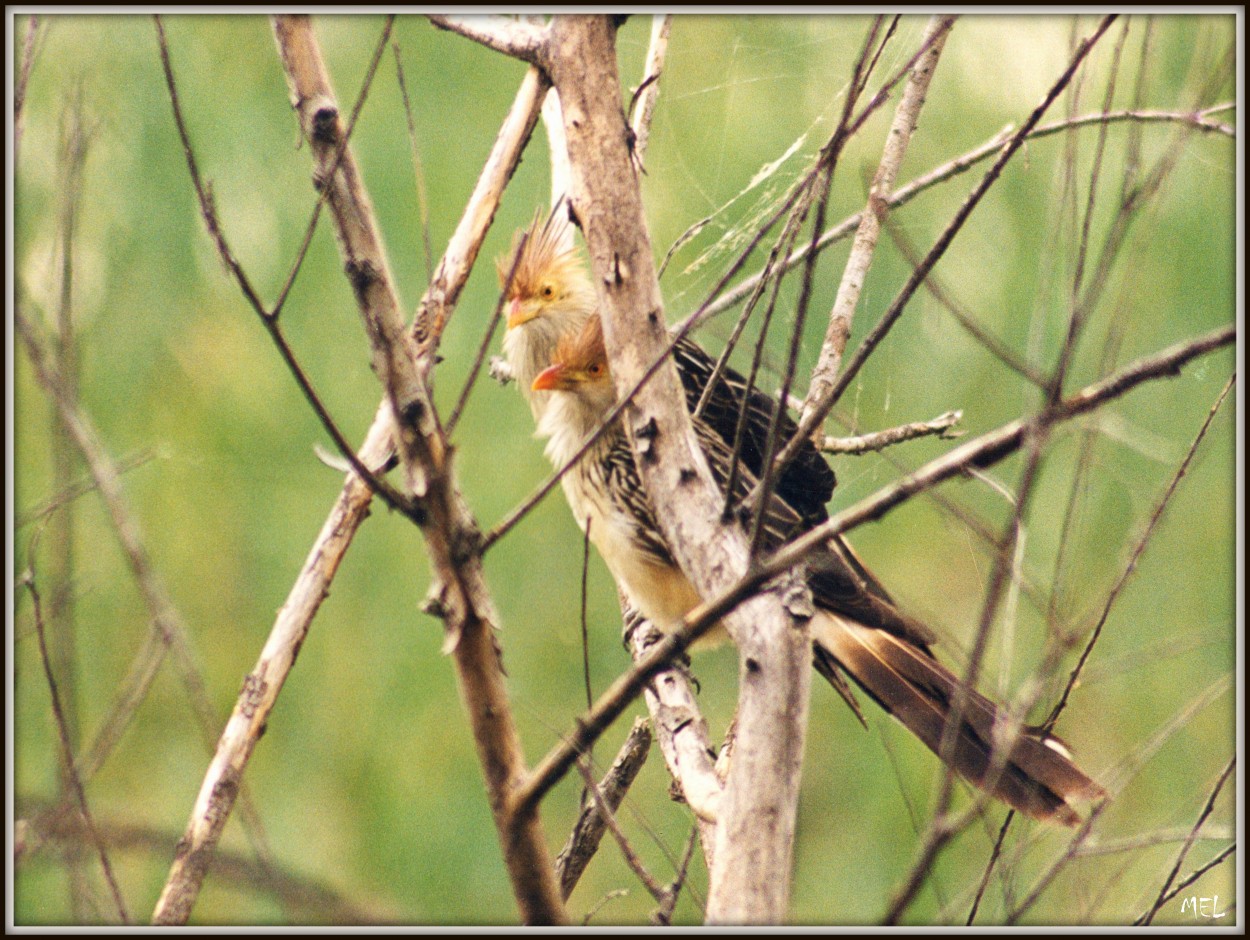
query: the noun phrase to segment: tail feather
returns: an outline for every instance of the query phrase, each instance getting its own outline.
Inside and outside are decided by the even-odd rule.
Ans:
[[[821,611],[812,622],[814,641],[838,663],[862,689],[935,752],[940,751],[943,732],[959,680],[932,657],[894,634]],[[990,700],[969,689],[950,761],[954,770],[974,784],[990,788],[993,795],[1033,818],[1075,825],[1081,820],[1068,801],[1085,801],[1103,795],[1103,790],[1078,769],[1057,741],[1035,728],[1023,728],[1002,771],[990,781],[993,736],[998,710]]]

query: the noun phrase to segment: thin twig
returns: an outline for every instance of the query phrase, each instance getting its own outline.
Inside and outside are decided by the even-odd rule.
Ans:
[[[1164,903],[1169,902],[1197,881],[1209,871],[1221,864],[1238,848],[1238,844],[1235,840],[1207,863],[1194,870],[1190,875],[1180,881],[1164,899]]]
[[[667,896],[666,890],[649,872],[638,857],[627,837],[621,829],[607,800],[584,761],[579,760],[576,765],[583,778],[604,823],[615,839],[627,864],[657,902],[663,902]]]
[[[1173,867],[1169,873],[1152,907],[1133,924],[1137,926],[1149,926],[1158,912],[1166,902],[1170,889],[1195,842],[1203,824],[1213,811],[1216,800],[1235,767],[1236,761],[1235,755],[1226,765],[1212,789],[1204,806],[1179,852]]]
[[[26,569],[19,581],[30,594],[41,661],[50,696],[50,702],[63,760],[62,768],[67,785],[72,791],[91,843],[95,847],[105,880],[108,885],[121,922],[128,925],[131,921],[102,838],[88,804],[82,779],[76,771],[73,746],[57,680],[53,674],[43,621],[41,600],[35,577],[34,560],[39,533],[37,530],[29,549]]]
[[[231,249],[216,212],[209,188],[202,180],[182,111],[162,19],[154,16],[162,65],[176,125],[206,227],[223,262],[232,275],[250,306],[258,315],[301,391],[340,453],[375,494],[379,495],[390,507],[415,520],[419,511],[411,501],[375,473],[374,469],[359,458],[328,411],[287,341],[279,325],[279,316],[286,297],[300,268],[329,189],[322,189],[308,226],[303,244],[277,302],[271,310],[263,303]],[[369,87],[394,17],[388,21],[353,114],[357,114]]]
[[[593,705],[593,695],[590,672],[589,635],[587,615],[588,595],[588,580],[590,549],[590,532],[593,521],[592,516],[587,516],[585,522],[582,549],[582,560],[580,590],[580,606],[579,615],[583,663],[583,676],[585,687],[587,709]],[[593,757],[593,753],[588,751],[588,756]]]
[[[485,330],[474,359],[456,402],[445,424],[444,432],[447,437],[451,437],[470,395],[487,354],[495,332],[502,317],[503,309],[529,234],[525,231],[520,239],[498,300]]]
[[[33,507],[17,514],[14,519],[14,528],[19,529],[39,521],[66,505],[97,489],[97,485],[89,473],[85,473],[54,495]],[[123,475],[142,466],[157,458],[157,451],[148,448],[118,460],[116,467],[118,474]]]
[[[395,58],[397,79],[403,101],[408,130],[414,173],[424,253],[425,273],[428,280],[433,274],[433,250],[431,238],[428,199],[424,169],[417,134],[414,114],[408,91],[398,39],[392,39],[392,48]]]
[[[1111,610],[1137,566],[1138,562],[1154,533],[1181,480],[1185,475],[1200,445],[1236,379],[1235,374],[1228,381],[1214,403],[1186,454],[1158,502],[1145,529],[1135,545],[1119,578],[1109,592],[1100,615],[1058,701],[1043,726],[1048,729],[1053,728],[1065,708],[1072,692],[1078,684],[1087,663],[1109,617]]]
[[[665,898],[651,915],[651,922],[658,926],[670,926],[673,914],[680,895],[681,889],[686,883],[689,865],[692,859],[695,845],[699,838],[699,826],[693,826],[687,840],[685,849],[677,872],[673,880],[665,889]]]
[[[658,98],[659,82],[664,70],[673,18],[673,14],[655,14],[652,19],[651,37],[644,69],[644,76],[633,98],[630,127],[633,133],[633,152],[639,165],[643,164],[647,147],[654,108]]]
[[[953,426],[963,419],[961,410],[947,412],[929,421],[909,423],[869,434],[847,437],[826,436],[819,446],[820,451],[833,454],[861,454],[880,451],[889,446],[927,436],[936,436],[942,439],[953,439],[960,436],[960,432],[952,431]]]
[[[931,272],[924,282],[925,289],[952,318],[987,351],[995,357],[998,361],[1036,387],[1041,388],[1045,383],[1041,373],[1015,352],[1004,342],[979,323],[974,315],[962,308],[952,295],[951,290],[944,285],[939,274]],[[909,265],[916,268],[922,257],[908,238],[902,226],[895,223],[892,217],[887,216],[883,223],[894,245]]]

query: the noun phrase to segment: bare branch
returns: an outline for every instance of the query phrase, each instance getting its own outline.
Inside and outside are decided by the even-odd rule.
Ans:
[[[131,921],[102,838],[88,804],[81,776],[76,772],[74,751],[57,681],[53,673],[44,627],[41,601],[36,582],[34,568],[35,543],[38,537],[38,532],[31,544],[26,570],[18,582],[25,586],[31,597],[41,662],[49,690],[54,721],[61,749],[65,779],[73,794],[90,840],[98,855],[103,873],[121,922],[129,925]]]
[[[1168,894],[1164,899],[1164,903],[1170,901],[1197,881],[1209,871],[1221,864],[1238,848],[1238,841],[1234,841],[1207,863],[1194,870],[1190,875],[1180,881]]]
[[[649,873],[638,857],[616,820],[612,807],[594,779],[589,769],[582,760],[576,764],[592,797],[593,804],[599,812],[602,822],[612,834],[618,845],[627,864],[658,903],[667,900],[667,890]]]
[[[825,338],[802,411],[803,418],[807,418],[814,409],[814,403],[822,398],[833,385],[851,329],[855,308],[871,265],[888,199],[926,96],[928,87],[955,18],[950,16],[935,16],[930,18],[921,42],[928,47],[913,69],[895,114],[877,171],[870,187],[867,207],[860,214],[860,221],[834,304]]]
[[[1005,343],[980,324],[972,314],[961,307],[955,300],[936,272],[931,272],[924,282],[925,289],[955,320],[963,329],[1004,365],[1038,388],[1044,387],[1045,381],[1040,372],[1019,356]],[[920,265],[921,255],[907,237],[901,226],[886,218],[885,227],[895,246],[907,262],[914,267]]]
[[[505,819],[502,793],[520,758],[507,708],[490,625],[495,618],[475,561],[456,568],[449,536],[462,539],[475,529],[442,464],[447,455],[415,356],[402,327],[376,230],[351,152],[342,146],[344,131],[306,18],[286,17],[274,22],[305,129],[321,166],[334,174],[323,181],[339,238],[391,401],[402,401],[398,414],[419,424],[400,435],[408,480],[431,512],[424,530],[433,560],[444,575],[442,609],[447,619],[477,740],[485,747],[484,763],[498,745],[508,752],[501,761],[485,764],[501,836],[513,851],[505,851],[524,918],[529,922],[560,920],[563,915],[535,813],[520,819]],[[254,744],[252,719],[269,711],[293,659],[291,636],[305,633],[344,552],[366,512],[370,496],[354,476],[349,479],[306,564],[270,641],[286,651],[277,661],[278,682],[247,686],[200,794],[184,844],[156,912],[158,922],[184,922],[199,889],[232,801],[230,797]],[[502,134],[432,286],[449,305],[459,293],[504,183],[511,173],[537,114],[539,81],[531,70],[506,130],[519,119],[524,132]],[[385,457],[392,435],[391,407],[381,408],[366,442],[365,454]],[[467,673],[485,680],[469,689],[463,680]]]
[[[1210,815],[1220,792],[1234,769],[1236,762],[1235,756],[1226,765],[1212,789],[1204,806],[1179,852],[1175,863],[1150,910],[1135,922],[1135,926],[1150,926],[1154,917],[1167,901],[1170,889],[1196,840],[1203,824]]]
[[[469,714],[508,872],[523,919],[528,924],[562,922],[565,917],[536,809],[519,815],[511,811],[509,796],[526,773],[518,734],[512,719],[495,634],[497,618],[478,555],[464,551],[481,537],[452,476],[447,443],[437,419],[416,341],[404,327],[372,209],[350,149],[344,147],[338,171],[322,184],[329,188],[328,203],[373,354],[376,370],[389,398],[396,421],[395,442],[410,490],[421,500],[425,512],[422,526],[447,634],[445,648],[453,654],[462,695]],[[339,146],[343,133],[325,67],[307,17],[275,17],[275,35],[302,126],[320,168]],[[434,332],[435,343],[446,316],[441,316]]]
[[[453,312],[497,210],[503,191],[519,164],[521,154],[539,118],[542,103],[550,84],[537,67],[526,72],[513,104],[505,119],[459,222],[436,269],[430,285],[418,306],[412,331],[418,343],[420,369],[428,376],[440,338]]]
[[[198,794],[175,862],[153,919],[163,922],[186,922],[214,854],[218,840],[229,816],[244,772],[311,625],[356,530],[367,515],[372,493],[356,474],[348,474],[345,484],[278,616],[254,668],[245,679]],[[384,459],[390,448],[389,408],[384,420],[377,420],[359,455],[362,461],[375,465]]]
[[[657,14],[653,16],[651,36],[642,80],[635,93],[631,114],[630,128],[633,133],[633,152],[638,165],[642,167],[649,139],[651,121],[659,90],[659,81],[664,69],[673,18],[672,14]]]
[[[644,689],[644,696],[667,768],[685,801],[695,813],[707,866],[710,872],[714,845],[714,825],[718,817],[723,788],[716,772],[707,724],[701,713],[688,674],[678,665],[670,665],[657,673]],[[621,600],[630,651],[636,665],[663,638],[654,626],[628,607],[623,594]]]
[[[727,623],[739,647],[742,664],[739,745],[722,808],[708,910],[711,920],[773,922],[784,919],[789,891],[790,865],[810,674],[810,648],[804,627],[789,616],[777,598],[759,597]],[[554,20],[547,67],[560,94],[573,173],[572,204],[587,239],[604,319],[606,344],[618,390],[632,386],[667,341],[667,333],[638,186],[626,140],[611,22],[607,17],[569,16]],[[674,366],[667,362],[633,400],[630,422],[647,430],[641,441],[640,469],[668,543],[699,592],[713,595],[747,567],[742,533],[718,520],[716,490],[701,454],[692,442],[692,432]]]
[[[426,188],[425,174],[418,139],[412,105],[409,96],[398,40],[392,38],[392,48],[395,59],[397,79],[403,101],[407,123],[420,218],[426,278],[433,277],[433,249],[431,239],[429,219],[429,203]]]
[[[945,413],[929,421],[909,423],[869,434],[850,437],[825,436],[818,448],[824,452],[834,454],[860,454],[878,451],[890,446],[922,437],[935,435],[942,439],[952,439],[961,435],[951,430],[962,418],[962,411],[957,410]]]
[[[555,863],[563,899],[568,899],[585,869],[597,850],[607,822],[601,808],[601,801],[610,813],[618,807],[645,762],[652,738],[646,719],[638,718],[608,771],[595,790],[596,799],[584,807]]]
[[[499,16],[458,16],[429,14],[428,19],[435,27],[456,33],[496,51],[533,64],[537,62],[547,40],[549,29],[525,21]]]

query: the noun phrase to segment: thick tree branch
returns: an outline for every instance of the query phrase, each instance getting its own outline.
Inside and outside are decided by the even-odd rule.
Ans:
[[[714,771],[707,728],[686,672],[678,666],[662,671],[647,687],[644,697],[667,768],[686,801],[696,815],[707,867],[710,871],[716,820],[722,786]],[[666,55],[671,16],[656,16],[654,21],[644,74],[635,102],[635,112],[630,128],[634,136],[635,160],[641,161]],[[567,199],[572,187],[572,174],[559,96],[553,88],[543,105],[543,124],[548,136],[551,167],[552,211],[557,211],[558,202]],[[655,627],[631,607],[625,594],[618,589],[627,644],[634,662],[639,662],[660,637]],[[573,227],[565,227],[566,247],[572,249]],[[522,512],[537,502],[525,502]],[[542,489],[538,498],[548,490]]]
[[[708,914],[711,921],[780,923],[786,917],[798,784],[806,719],[810,650],[803,624],[788,615],[777,599],[760,595],[729,618],[727,624],[739,647],[742,665],[738,747],[720,814]],[[618,390],[632,387],[665,346],[668,338],[623,111],[615,63],[614,30],[608,17],[572,16],[556,18],[544,63],[561,97],[573,175],[572,205],[587,239],[604,319],[607,345]],[[702,456],[695,446],[674,366],[665,362],[634,400],[627,418],[638,444],[640,469],[675,557],[700,592],[711,597],[747,568],[747,549],[741,532],[719,521],[719,500]]]
[[[556,861],[557,876],[560,882],[562,897],[567,900],[596,851],[608,823],[596,799],[586,803]],[[638,718],[608,771],[599,785],[597,794],[610,812],[615,812],[646,760],[652,740],[651,732],[646,720]]]
[[[416,343],[404,325],[372,209],[350,149],[345,149],[334,176],[319,178],[320,185],[329,187],[328,205],[370,343],[376,371],[388,394],[396,420],[395,443],[410,491],[421,501],[426,523],[422,526],[447,634],[446,649],[453,654],[463,699],[469,714],[506,863],[523,919],[528,924],[561,922],[565,919],[552,864],[536,810],[520,815],[510,812],[508,797],[526,773],[519,737],[512,719],[495,634],[497,618],[478,555],[471,548],[481,536],[455,484],[447,444],[437,418]],[[275,35],[304,133],[321,174],[338,151],[343,129],[325,68],[307,17],[275,17]],[[436,320],[435,342],[445,317]]]
[[[427,19],[436,27],[456,33],[496,51],[533,64],[537,61],[547,40],[549,29],[523,20],[512,19],[502,16],[459,16],[430,14]]]
[[[319,166],[318,185],[328,189],[328,204],[388,398],[370,432],[366,452],[385,454],[392,437],[398,438],[409,486],[421,499],[427,522],[423,530],[441,593],[441,605],[490,792],[506,860],[523,917],[528,922],[555,922],[564,918],[536,812],[519,819],[505,813],[505,792],[525,772],[504,689],[493,634],[494,612],[475,556],[465,548],[475,540],[476,528],[452,482],[446,449],[408,330],[403,327],[374,220],[350,150],[342,149],[343,125],[306,17],[283,17],[274,24],[301,123]],[[314,611],[367,508],[369,495],[351,476],[290,599],[301,601],[288,624],[275,625],[274,643],[281,632],[306,631]],[[205,788],[227,792],[209,819],[200,815],[207,796],[203,793],[156,916],[162,922],[184,922],[196,895],[229,808],[230,774],[214,787],[209,776]],[[527,131],[501,138],[466,215],[489,220],[502,185],[515,167]],[[466,244],[464,231],[482,231],[479,225],[462,223],[441,269],[447,294],[457,295],[480,243]],[[529,114],[520,123],[530,129],[537,116],[536,82],[531,75],[512,114]],[[251,746],[220,749],[217,762],[246,761]],[[238,722],[246,725],[259,709],[249,706],[246,695],[235,712]],[[262,682],[253,695],[269,707],[278,690]],[[394,436],[391,413],[404,419]]]

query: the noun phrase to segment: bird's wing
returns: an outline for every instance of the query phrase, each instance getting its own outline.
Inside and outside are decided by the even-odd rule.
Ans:
[[[921,624],[899,611],[865,567],[846,547],[842,539],[833,539],[810,554],[807,559],[808,582],[817,605],[852,618],[869,626],[889,631],[920,647],[926,653],[935,636]],[[775,491],[765,505],[762,545],[765,552],[775,551],[810,527],[806,519]],[[697,419],[694,423],[697,436],[716,483],[723,493],[728,482],[733,457],[729,447],[707,423]],[[754,488],[756,481],[749,469],[741,466],[735,479],[734,502],[740,504]],[[740,519],[748,529],[753,521],[750,517]]]
[[[799,451],[776,482],[777,493],[802,519],[805,528],[811,528],[828,518],[826,506],[836,485],[834,472],[812,443],[806,439]],[[700,417],[726,446],[733,447],[747,382],[741,374],[727,367],[713,387]],[[748,397],[742,440],[739,452],[744,465],[757,478],[761,475],[776,404],[776,399],[753,387]],[[686,394],[688,409],[693,413],[715,369],[715,360],[692,340],[682,339],[674,346],[674,358]],[[795,435],[797,427],[787,411],[783,409],[779,431],[782,445]]]

